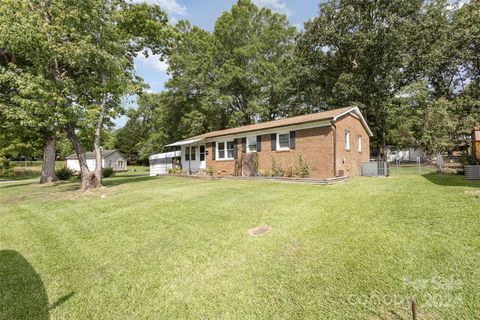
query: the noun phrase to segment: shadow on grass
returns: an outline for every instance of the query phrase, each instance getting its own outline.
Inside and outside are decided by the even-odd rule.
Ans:
[[[480,181],[467,181],[464,176],[460,175],[447,174],[437,173],[431,173],[423,175],[427,180],[437,185],[446,186],[462,186],[469,187],[480,188]]]
[[[13,250],[0,250],[0,319],[33,319],[44,320],[49,319],[49,311],[59,306],[76,294],[72,292],[63,296],[49,307],[48,297],[43,282],[41,278],[27,260],[19,253]]]
[[[115,186],[127,183],[136,183],[145,181],[155,179],[155,177],[146,176],[142,175],[144,176],[123,176],[113,177],[106,179],[105,178],[102,182],[103,185],[108,187],[113,186]]]
[[[0,253],[0,311],[1,309],[0,319],[49,319],[48,302],[48,298],[42,281],[40,277],[33,268],[23,256],[14,250],[2,250]]]
[[[30,181],[28,182],[21,182],[23,183],[16,182],[8,183],[10,182],[0,183],[0,189],[11,188],[15,187],[31,185],[36,184],[38,184],[38,181]]]

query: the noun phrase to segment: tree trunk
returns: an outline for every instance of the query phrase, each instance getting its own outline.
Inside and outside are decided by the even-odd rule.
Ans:
[[[58,180],[55,171],[56,147],[56,141],[55,126],[52,124],[49,129],[49,130],[44,139],[43,156],[42,170],[41,175],[40,182],[41,184],[53,182]]]
[[[94,146],[95,156],[96,160],[95,175],[97,179],[101,184],[102,180],[102,167],[101,132],[103,125],[105,115],[105,111],[108,97],[106,93],[103,93],[102,99],[100,107],[100,111],[97,122],[95,130],[94,142]],[[105,88],[106,79],[105,81],[105,76],[102,72],[102,84]]]
[[[97,179],[95,173],[91,172],[88,167],[85,155],[83,151],[79,140],[75,132],[75,128],[71,123],[66,126],[67,133],[70,140],[71,141],[78,159],[81,173],[81,190],[86,190],[101,187],[101,181]]]

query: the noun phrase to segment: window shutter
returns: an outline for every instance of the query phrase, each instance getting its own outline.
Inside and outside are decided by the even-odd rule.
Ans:
[[[212,160],[215,160],[216,154],[216,142],[212,142]]]
[[[256,139],[257,143],[257,152],[260,152],[261,150],[261,135],[257,135]]]
[[[238,153],[237,155],[238,151],[237,145],[238,143],[238,139],[234,139],[233,141],[234,145],[234,159],[237,159],[238,157]]]
[[[246,153],[246,150],[247,138],[242,138],[242,153]]]
[[[294,131],[290,131],[290,149],[295,149],[296,145],[295,136],[296,138],[296,132]]]
[[[276,149],[276,133],[272,133],[274,134],[271,134],[271,151],[275,151]]]

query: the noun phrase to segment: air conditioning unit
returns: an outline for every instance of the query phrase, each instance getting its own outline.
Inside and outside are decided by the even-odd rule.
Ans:
[[[465,179],[468,180],[480,180],[480,165],[466,165],[464,166],[465,172]]]

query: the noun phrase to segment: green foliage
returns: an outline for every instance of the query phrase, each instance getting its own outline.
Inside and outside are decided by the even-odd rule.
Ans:
[[[114,176],[115,173],[113,169],[114,168],[108,167],[104,168],[102,168],[102,175],[104,178],[108,178],[109,177]]]
[[[168,170],[168,174],[177,175],[183,174],[184,172],[178,167],[174,168],[169,168]]]
[[[0,157],[0,175],[3,176],[13,176],[13,169],[14,165],[11,161],[6,158],[2,157]]]
[[[307,163],[303,158],[301,154],[299,154],[297,160],[297,168],[298,176],[302,178],[305,178],[309,176],[310,174],[310,169],[308,164]]]
[[[212,167],[208,167],[206,170],[206,174],[209,175],[213,175],[213,168]]]
[[[59,180],[68,180],[74,175],[74,171],[65,166],[58,168],[55,172]]]
[[[273,156],[271,158],[271,176],[276,177],[283,176],[284,171],[282,167],[277,164],[277,162]]]

